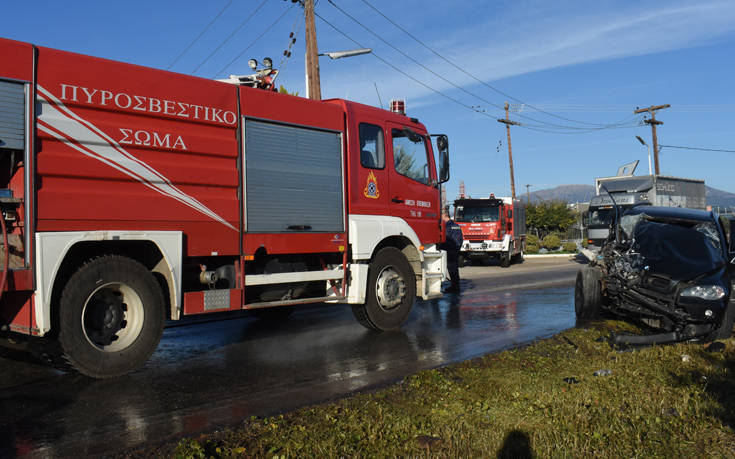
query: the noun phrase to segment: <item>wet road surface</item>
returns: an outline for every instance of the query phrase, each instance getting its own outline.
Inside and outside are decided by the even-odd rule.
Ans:
[[[463,295],[416,303],[408,321],[399,332],[374,333],[357,324],[348,306],[320,305],[297,310],[286,322],[272,324],[244,315],[229,320],[208,320],[168,327],[157,350],[143,369],[122,378],[99,381],[50,369],[25,352],[0,347],[0,457],[29,455],[46,457],[91,456],[116,453],[234,425],[252,415],[268,415],[344,396],[355,391],[388,384],[418,371],[472,358],[555,334],[574,325],[572,281],[580,265],[564,260],[533,260],[507,270],[494,266],[461,268]]]

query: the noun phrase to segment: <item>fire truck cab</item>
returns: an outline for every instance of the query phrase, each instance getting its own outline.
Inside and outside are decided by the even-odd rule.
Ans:
[[[321,302],[348,303],[363,326],[380,330],[396,329],[407,319],[416,295],[426,299],[439,296],[446,269],[445,253],[436,248],[443,238],[440,222],[440,184],[450,176],[447,136],[435,136],[439,166],[435,165],[432,137],[417,119],[345,100],[318,101],[0,39],[0,173],[0,197],[2,232],[0,295],[0,335],[44,337],[59,342],[59,361],[86,375],[102,378],[120,375],[141,367],[160,342],[165,320],[212,312],[250,310],[262,316],[283,317],[298,304]]]
[[[520,201],[514,201],[509,197],[495,197],[492,193],[488,199],[478,199],[464,198],[454,201],[455,220],[462,229],[464,240],[459,255],[466,260],[486,260],[490,258],[498,258],[501,267],[509,267],[512,261],[522,262],[525,249],[525,239],[526,227],[525,208]]]

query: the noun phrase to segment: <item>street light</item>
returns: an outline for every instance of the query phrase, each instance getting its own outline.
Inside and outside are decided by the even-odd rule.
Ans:
[[[637,140],[643,145],[647,147],[648,153],[648,159],[649,175],[652,175],[651,156],[650,148],[648,145],[640,136],[636,135]]]
[[[363,48],[361,49],[347,50],[341,51],[320,53],[316,56],[328,56],[331,60],[371,53],[373,49],[369,48]],[[309,89],[309,72],[308,59],[305,59],[305,66],[306,98],[310,98]],[[318,66],[317,71],[318,73]]]
[[[365,48],[361,49],[358,49],[332,52],[321,53],[317,56],[327,56],[333,59],[337,59],[371,53],[373,49],[369,48]]]

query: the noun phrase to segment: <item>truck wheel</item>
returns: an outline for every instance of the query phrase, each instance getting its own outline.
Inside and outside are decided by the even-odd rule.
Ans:
[[[392,247],[387,247],[380,250],[370,264],[365,304],[352,306],[353,313],[359,322],[367,328],[384,331],[398,328],[404,323],[411,311],[415,298],[416,281],[414,271],[400,250]]]
[[[576,278],[575,287],[575,311],[577,319],[584,320],[588,320],[596,318],[600,314],[601,298],[601,294],[600,273],[597,269],[586,266],[579,271]]]
[[[500,266],[504,268],[508,268],[510,266],[511,262],[510,252],[501,252],[500,257]]]
[[[109,255],[93,259],[81,267],[69,280],[62,293],[59,312],[59,332],[58,339],[64,360],[80,373],[95,378],[108,378],[123,375],[140,367],[150,356],[157,347],[163,332],[165,316],[162,291],[154,276],[140,263],[124,256]]]
[[[710,339],[714,340],[723,339],[728,339],[732,335],[733,325],[735,321],[735,301],[730,301],[727,306],[722,322],[719,328],[715,329],[710,335]]]

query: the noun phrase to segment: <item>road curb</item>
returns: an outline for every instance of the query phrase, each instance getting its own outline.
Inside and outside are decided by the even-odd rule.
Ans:
[[[560,258],[565,257],[570,258],[574,258],[579,254],[524,254],[524,258],[528,259],[543,258]]]

